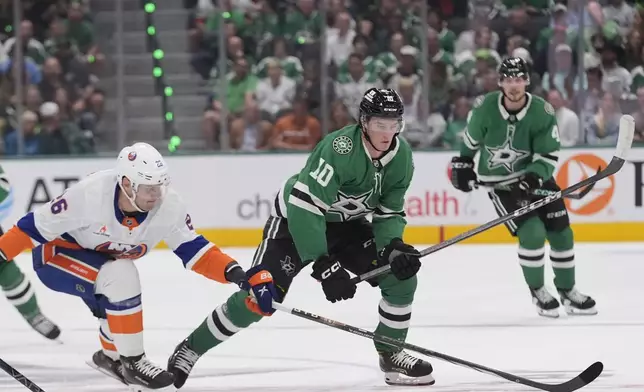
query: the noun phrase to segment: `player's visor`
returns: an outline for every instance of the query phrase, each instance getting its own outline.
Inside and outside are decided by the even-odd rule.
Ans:
[[[166,185],[162,184],[156,184],[154,185],[139,185],[136,191],[138,195],[147,198],[161,198],[165,193]]]
[[[400,118],[385,118],[373,117],[369,123],[369,131],[377,133],[397,133],[401,132],[404,128],[404,121]]]

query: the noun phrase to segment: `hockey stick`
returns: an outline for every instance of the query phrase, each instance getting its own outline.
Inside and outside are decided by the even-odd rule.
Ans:
[[[461,359],[437,352],[404,342],[385,336],[377,335],[372,332],[313,314],[299,309],[286,307],[282,304],[273,301],[273,308],[293,315],[302,318],[360,336],[401,349],[407,349],[428,356],[481,372],[497,376],[509,381],[545,391],[556,392],[571,392],[579,389],[587,385],[596,379],[603,372],[603,364],[597,361],[574,378],[561,384],[549,384],[541,383],[528,379]]]
[[[22,374],[10,365],[0,358],[0,368],[3,370],[17,381],[23,385],[31,391],[36,392],[45,392],[45,391]]]
[[[630,150],[632,144],[634,133],[634,120],[632,116],[628,115],[623,115],[620,120],[619,132],[617,144],[614,155],[607,167],[596,174],[585,179],[567,188],[556,192],[508,214],[497,218],[473,229],[460,234],[457,236],[425,249],[420,252],[420,257],[423,257],[474,236],[513,219],[519,217],[553,202],[582,188],[590,185],[615,174],[623,167],[627,155]],[[354,284],[380,275],[388,272],[392,267],[388,264],[351,279]]]
[[[596,184],[596,181],[587,186],[577,193],[562,195],[562,197],[570,199],[577,200],[581,199],[591,192]],[[485,183],[481,182],[477,182],[475,186],[485,188],[489,190],[493,189],[500,190],[510,190],[510,187],[506,185],[490,184]],[[540,196],[544,197],[552,195],[558,191],[549,190],[545,189],[535,189],[530,192],[531,195],[536,196]],[[600,173],[602,169],[599,167],[596,174]]]

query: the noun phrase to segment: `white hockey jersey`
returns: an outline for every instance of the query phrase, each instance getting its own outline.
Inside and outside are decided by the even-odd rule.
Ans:
[[[78,249],[85,249],[107,254],[116,259],[136,259],[142,257],[163,240],[182,261],[185,267],[217,281],[227,282],[224,275],[227,266],[234,260],[219,250],[215,245],[196,233],[191,223],[191,219],[181,198],[172,188],[168,188],[161,202],[152,210],[146,213],[124,214],[117,205],[120,188],[117,183],[116,173],[112,169],[94,173],[68,188],[63,194],[22,217],[13,228],[0,238],[0,249],[8,261],[24,250],[41,244],[52,243],[57,246]]]

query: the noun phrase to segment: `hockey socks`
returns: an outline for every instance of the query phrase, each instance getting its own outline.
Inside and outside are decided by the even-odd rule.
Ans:
[[[249,293],[243,291],[239,291],[229,297],[225,303],[217,307],[201,324],[196,330],[191,333],[187,339],[188,346],[197,354],[202,355],[212,348],[218,345],[231,337],[240,330],[247,327],[251,324],[260,320],[262,316],[251,311],[247,306],[245,300]]]
[[[24,318],[28,321],[40,314],[40,310],[37,301],[34,290],[27,277],[24,275],[15,262],[2,262],[0,265],[0,286],[10,303],[15,306]]]
[[[558,290],[571,290],[575,285],[575,274],[574,247],[573,233],[571,228],[568,227],[563,230],[558,232],[548,232],[547,235],[550,246],[550,258],[555,277],[554,283]]]
[[[395,278],[391,273],[380,280],[379,285],[382,294],[382,298],[378,304],[379,323],[375,331],[376,334],[386,336],[403,342],[406,338],[411,318],[413,297],[417,286],[417,279],[415,276],[409,279],[402,281]],[[388,345],[375,342],[375,347],[378,352],[389,352],[396,351],[396,349]]]

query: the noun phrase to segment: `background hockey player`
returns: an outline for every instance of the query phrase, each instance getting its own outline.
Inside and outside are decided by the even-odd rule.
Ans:
[[[254,266],[262,266],[272,274],[275,284],[267,283],[263,293],[254,303],[243,290],[233,294],[226,303],[216,308],[198,328],[178,345],[167,366],[176,376],[175,386],[181,388],[199,357],[249,325],[272,313],[271,301],[274,296],[279,303],[283,300],[294,277],[308,264],[312,264],[312,277],[320,281],[327,300],[334,302],[352,298],[356,290],[347,271],[360,274],[385,263],[390,263],[392,272],[369,283],[380,288],[382,296],[379,306],[380,321],[375,333],[405,340],[411,316],[411,307],[417,284],[416,273],[420,266],[417,250],[401,240],[406,223],[403,210],[404,197],[413,175],[412,153],[408,144],[398,136],[403,127],[403,104],[394,90],[369,89],[361,99],[359,125],[350,125],[327,136],[315,147],[302,170],[287,181],[276,197],[272,213],[265,226],[262,241],[255,253]],[[386,345],[376,344],[381,369],[385,372],[385,382],[393,384],[433,385],[432,367],[429,363]],[[368,213],[373,213],[373,225],[364,218]]]
[[[42,335],[49,339],[55,339],[59,337],[61,332],[58,326],[42,314],[36,296],[35,292],[28,278],[25,276],[16,263],[0,263],[0,286],[8,300],[20,313],[33,329]],[[8,178],[2,167],[0,167],[0,221],[4,220],[12,208],[13,202],[13,196],[11,193],[11,187]],[[0,236],[4,233],[0,227]]]
[[[529,194],[536,189],[560,190],[552,176],[557,163],[560,143],[554,108],[542,99],[525,92],[530,82],[528,65],[522,58],[508,58],[501,63],[499,70],[501,91],[490,93],[476,99],[469,117],[460,155],[451,159],[451,179],[454,186],[465,192],[471,192],[477,180],[489,185],[514,179],[509,191],[495,190],[490,192],[489,196],[498,214],[504,215],[538,199]],[[519,243],[518,254],[523,273],[540,316],[558,317],[559,303],[544,286],[544,259],[546,238],[550,245],[550,258],[555,276],[554,283],[568,314],[596,314],[595,301],[575,288],[574,240],[564,200],[560,199],[535,211],[508,222],[506,226]],[[474,155],[479,152],[477,172],[475,172]]]
[[[32,248],[34,242],[41,243],[32,250],[34,268],[43,283],[53,290],[81,297],[99,320],[102,349],[93,354],[91,366],[137,389],[173,389],[173,375],[150,362],[144,354],[141,288],[138,273],[133,261],[143,256],[163,240],[183,262],[184,266],[213,280],[224,283],[231,281],[250,289],[245,273],[235,261],[193,230],[191,218],[178,194],[168,187],[169,179],[167,164],[157,150],[145,143],[137,143],[120,151],[115,170],[105,170],[91,175],[67,189],[64,194],[21,218],[18,223],[0,238],[0,255],[6,262],[24,250]]]

